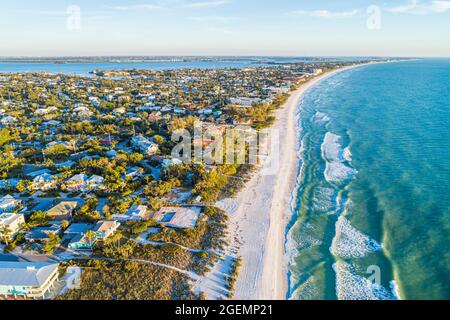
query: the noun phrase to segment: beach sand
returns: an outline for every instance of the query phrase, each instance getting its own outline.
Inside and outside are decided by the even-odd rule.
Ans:
[[[287,298],[288,283],[285,256],[285,237],[287,224],[292,215],[292,196],[298,177],[300,160],[299,155],[299,133],[297,117],[301,100],[306,91],[323,80],[340,72],[357,66],[352,66],[335,70],[312,79],[293,92],[287,101],[276,113],[276,123],[270,128],[279,133],[279,163],[274,174],[267,175],[263,168],[258,168],[244,189],[238,194],[236,198],[220,201],[217,205],[230,215],[230,236],[231,246],[239,248],[238,255],[242,257],[242,266],[239,271],[239,276],[237,280],[234,299],[241,300],[283,300]],[[277,156],[272,154],[271,158]]]

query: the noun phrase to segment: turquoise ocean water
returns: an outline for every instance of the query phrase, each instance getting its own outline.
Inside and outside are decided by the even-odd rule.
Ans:
[[[302,166],[296,202],[297,208],[287,234],[290,285],[289,299],[450,299],[450,60],[422,60],[366,66],[343,72],[325,80],[310,90],[303,100],[300,113]]]

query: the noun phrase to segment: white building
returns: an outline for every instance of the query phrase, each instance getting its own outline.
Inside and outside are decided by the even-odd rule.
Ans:
[[[17,122],[18,121],[17,118],[10,116],[7,116],[3,117],[0,121],[1,124],[6,125],[12,124]]]
[[[255,104],[257,104],[261,102],[261,99],[257,98],[249,98],[245,97],[235,98],[231,97],[230,100],[231,104],[236,105],[240,107],[251,107]]]
[[[56,177],[48,173],[44,173],[35,177],[32,182],[31,187],[33,190],[40,190],[45,191],[55,189],[57,186],[57,181]]]
[[[58,279],[58,263],[44,263],[22,262],[14,262],[0,261],[0,296],[15,297],[15,298],[20,297],[31,299],[44,299],[46,294],[53,286]]]
[[[132,138],[131,142],[134,148],[135,148],[144,154],[151,156],[157,153],[159,149],[158,145],[152,142],[146,138],[142,136],[136,136]]]
[[[92,175],[86,182],[86,188],[89,190],[94,190],[103,189],[104,187],[104,178],[100,176],[96,175]]]
[[[160,223],[168,227],[180,229],[190,229],[195,228],[198,220],[201,213],[201,207],[165,207],[161,208],[155,216],[155,220]]]
[[[146,220],[148,217],[148,209],[146,206],[142,205],[136,205],[132,207],[124,214],[117,214],[112,216],[111,220],[124,222],[127,221],[139,221]]]
[[[8,240],[14,238],[21,228],[25,223],[24,215],[22,214],[7,213],[3,213],[1,214],[0,215],[0,232],[6,229],[10,231],[10,232],[7,236]],[[2,235],[2,239],[4,236],[6,235]]]
[[[74,176],[70,178],[66,181],[66,188],[70,191],[86,191],[87,181],[88,180],[87,176],[83,173]]]
[[[9,212],[13,211],[22,203],[21,200],[16,199],[12,196],[11,195],[7,195],[1,198],[0,199],[0,213],[5,212]]]

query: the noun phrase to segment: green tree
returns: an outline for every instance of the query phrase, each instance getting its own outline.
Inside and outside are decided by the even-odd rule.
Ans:
[[[60,245],[61,240],[57,235],[51,234],[49,236],[49,240],[47,241],[46,242],[43,249],[45,253],[49,254],[53,254],[55,249]]]
[[[6,245],[9,245],[9,241],[11,236],[12,230],[7,227],[8,226],[4,226],[0,231],[1,237]]]

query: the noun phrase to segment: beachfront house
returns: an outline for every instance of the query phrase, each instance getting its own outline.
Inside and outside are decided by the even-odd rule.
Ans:
[[[9,195],[5,195],[4,197],[0,198],[0,213],[5,212],[11,212],[13,211],[22,204],[22,201],[18,199],[15,199],[13,196]]]
[[[163,207],[154,215],[154,219],[159,223],[168,227],[180,229],[193,229],[196,225],[201,213],[201,207]]]
[[[95,234],[95,238],[98,240],[104,241],[116,232],[120,225],[120,223],[116,221],[99,221],[94,228]]]
[[[74,201],[63,201],[58,204],[47,211],[47,214],[50,220],[60,221],[65,220],[70,221],[71,218],[74,212],[78,206],[78,202]]]
[[[142,205],[135,205],[130,208],[126,213],[113,215],[111,218],[111,220],[123,222],[130,221],[140,221],[148,219],[148,209],[146,206]]]
[[[136,136],[132,138],[131,143],[134,148],[144,154],[150,156],[154,155],[158,152],[159,148],[158,145],[152,142],[146,138],[142,136]]]
[[[44,299],[49,290],[53,287],[58,278],[58,268],[59,264],[55,263],[14,262],[6,261],[0,261],[0,295],[9,299],[21,298],[24,299]]]
[[[2,239],[7,241],[13,239],[17,234],[25,223],[24,215],[22,214],[8,213],[1,213],[0,216],[0,236]]]

